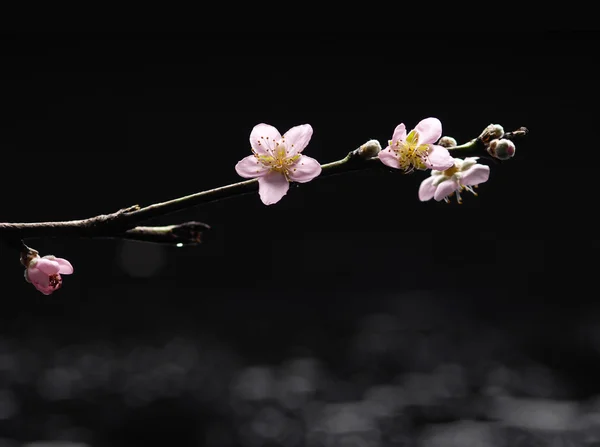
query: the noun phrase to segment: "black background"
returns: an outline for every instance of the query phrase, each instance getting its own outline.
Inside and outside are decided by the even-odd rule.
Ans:
[[[297,355],[313,356],[342,376],[351,369],[345,353],[365,314],[395,314],[411,323],[413,317],[401,310],[407,296],[425,316],[411,330],[434,331],[439,324],[472,339],[492,325],[516,340],[519,354],[549,368],[570,383],[569,397],[582,398],[598,393],[595,343],[581,337],[582,326],[595,324],[597,291],[585,287],[594,283],[597,234],[587,198],[594,188],[595,129],[584,124],[597,70],[587,64],[597,44],[594,33],[535,32],[500,37],[492,33],[428,34],[382,34],[369,37],[319,34],[276,38],[190,34],[16,34],[4,36],[0,118],[0,220],[6,222],[64,220],[88,217],[136,204],[144,205],[239,181],[233,165],[249,153],[248,136],[255,123],[266,122],[283,132],[296,124],[311,123],[315,133],[305,153],[324,163],[336,160],[372,137],[385,144],[400,121],[410,129],[429,115],[441,119],[444,133],[464,142],[477,136],[486,125],[497,122],[509,131],[525,125],[531,133],[517,143],[516,157],[506,162],[483,161],[491,166],[491,179],[461,205],[418,201],[418,185],[426,175],[366,172],[323,178],[294,188],[276,205],[265,207],[253,193],[155,219],[159,225],[198,219],[213,226],[203,246],[186,248],[97,240],[40,239],[27,242],[39,252],[69,258],[75,269],[58,292],[46,298],[23,280],[17,253],[0,244],[0,264],[3,274],[0,338],[9,347],[27,346],[39,358],[69,346],[100,341],[116,348],[163,342],[179,337],[225,346],[241,364],[275,364]],[[218,412],[211,407],[178,409],[124,410],[122,419],[104,423],[101,415],[120,404],[96,402],[83,407],[91,420],[77,423],[90,429],[86,442],[134,444],[170,437],[174,445],[200,444]],[[40,428],[56,411],[74,418],[79,410],[46,408],[24,384],[17,395],[20,410],[13,420],[0,421],[0,437],[31,442],[49,435]],[[389,365],[379,371],[381,382],[399,372]]]

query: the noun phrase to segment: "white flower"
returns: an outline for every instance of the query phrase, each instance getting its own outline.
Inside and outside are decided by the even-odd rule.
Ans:
[[[419,200],[426,201],[433,198],[437,201],[443,200],[449,203],[449,197],[456,192],[458,204],[462,203],[460,192],[465,189],[477,196],[472,187],[487,181],[489,177],[489,167],[477,163],[478,157],[468,157],[463,160],[455,158],[453,166],[443,171],[431,170],[431,176],[422,182],[419,189]]]

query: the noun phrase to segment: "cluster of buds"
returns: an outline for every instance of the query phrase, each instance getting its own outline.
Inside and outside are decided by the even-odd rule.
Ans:
[[[513,157],[516,149],[515,145],[511,140],[503,138],[505,135],[503,127],[496,124],[489,124],[477,139],[484,145],[488,154],[495,158],[502,160],[507,160]]]

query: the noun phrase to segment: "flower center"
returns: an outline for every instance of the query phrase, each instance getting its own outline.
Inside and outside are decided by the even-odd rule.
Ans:
[[[460,170],[459,169],[456,165],[453,166],[443,171],[443,175],[446,176],[450,177]]]
[[[425,159],[426,161],[429,153],[429,145],[419,145],[419,136],[416,130],[412,130],[407,136],[405,142],[397,141],[394,145],[390,140],[389,145],[395,153],[401,169],[410,173],[413,169],[426,170]]]
[[[57,289],[61,287],[62,283],[62,279],[60,275],[58,274],[54,274],[49,276],[49,284],[53,289]]]
[[[274,171],[282,173],[287,177],[289,172],[290,167],[296,163],[300,159],[301,155],[297,154],[290,157],[284,141],[281,143],[275,143],[275,148],[270,151],[272,155],[255,155],[260,163]]]

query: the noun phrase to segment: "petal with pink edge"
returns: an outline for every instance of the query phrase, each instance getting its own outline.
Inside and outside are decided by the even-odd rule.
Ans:
[[[398,141],[405,141],[407,133],[405,124],[401,123],[395,129],[392,138],[392,144],[394,144]]]
[[[301,153],[308,144],[311,138],[313,133],[313,129],[311,125],[307,124],[297,126],[293,127],[286,132],[283,137],[286,145],[288,156],[292,156],[296,154]]]
[[[300,159],[292,166],[291,166],[288,174],[290,179],[296,182],[303,183],[309,182],[320,174],[322,170],[321,166],[317,160],[311,157],[306,156],[302,155]]]
[[[59,287],[55,288],[51,286],[45,286],[38,284],[34,282],[35,283],[32,283],[36,289],[45,295],[49,295],[53,293]]]
[[[489,166],[477,164],[464,171],[461,175],[461,184],[465,186],[474,185],[486,182],[489,178],[490,169]]]
[[[36,267],[34,268],[28,269],[28,277],[30,282],[34,284],[38,284],[45,287],[49,286],[50,281],[49,279],[49,275],[43,272]]]
[[[54,260],[48,259],[45,257],[38,259],[37,264],[36,262],[35,268],[41,271],[47,275],[51,275],[59,273],[60,267],[58,263]]]
[[[261,163],[257,159],[253,154],[244,158],[237,163],[235,167],[236,172],[242,177],[247,178],[253,178],[262,176],[267,174],[270,168],[266,167]]]
[[[419,188],[418,196],[421,201],[427,201],[433,198],[437,187],[433,185],[434,180],[437,180],[433,177],[429,177],[422,182]]]
[[[55,262],[59,263],[60,268],[59,273],[62,274],[68,274],[66,275],[72,274],[74,270],[72,265],[68,260],[61,258],[55,258]]]
[[[454,192],[460,188],[458,186],[454,180],[447,180],[442,182],[438,185],[436,190],[434,194],[434,198],[436,201],[440,201]]]
[[[441,146],[431,144],[430,147],[427,158],[424,160],[424,164],[430,169],[441,171],[448,169],[454,165],[454,158],[452,157],[447,149]]]
[[[390,148],[389,146],[385,148],[387,149],[382,150],[378,155],[379,158],[382,163],[390,167],[397,169],[399,169],[399,163],[397,158],[395,154]]]
[[[287,194],[289,187],[289,183],[283,174],[275,171],[271,171],[267,175],[263,176],[258,179],[259,187],[259,195],[262,201],[266,205],[276,204],[283,196]]]
[[[252,148],[260,155],[268,155],[274,146],[274,142],[280,140],[281,136],[278,130],[274,127],[264,123],[262,123],[255,126],[252,130],[250,136],[250,143]]]
[[[439,119],[431,117],[421,120],[418,124],[415,129],[419,134],[419,144],[432,144],[438,141],[442,134],[442,125]]]

